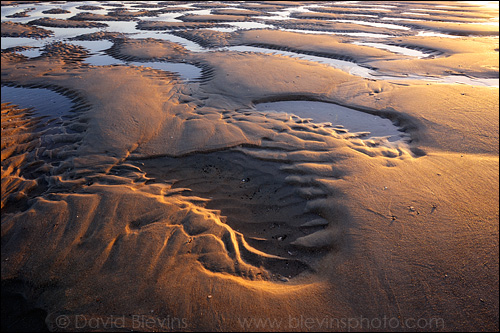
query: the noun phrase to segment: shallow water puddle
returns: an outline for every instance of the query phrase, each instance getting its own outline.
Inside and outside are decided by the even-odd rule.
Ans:
[[[21,108],[33,108],[37,116],[46,116],[54,118],[58,118],[62,116],[68,115],[73,106],[73,102],[69,98],[48,89],[40,88],[26,88],[1,86],[1,102],[5,103],[9,102],[13,104],[17,105]]]
[[[383,17],[385,18],[381,18],[381,20],[400,21],[417,22],[427,22],[427,20],[421,19],[408,18],[390,17]]]
[[[51,27],[47,28],[54,32],[54,35],[49,37],[43,38],[15,37],[1,37],[1,48],[4,49],[19,46],[42,47],[47,44],[55,42],[65,41],[66,39],[78,36],[83,34],[87,34],[97,32],[103,30],[99,28],[57,28]]]
[[[182,63],[162,62],[126,62],[115,58],[103,52],[103,51],[112,47],[113,43],[105,40],[103,41],[71,41],[72,44],[79,45],[84,47],[91,51],[91,55],[84,60],[84,62],[94,66],[121,65],[129,65],[150,67],[159,70],[171,72],[178,74],[183,80],[194,81],[200,78],[202,70],[194,65]]]
[[[68,43],[81,46],[87,49],[91,52],[93,53],[97,53],[110,48],[113,46],[113,42],[106,40],[85,41],[84,41],[74,40],[76,41],[71,41]]]
[[[430,14],[426,13],[416,13],[408,11],[409,12],[401,12],[400,15],[410,15],[423,16],[430,17]],[[386,17],[382,18],[383,19],[390,19],[389,18],[384,18]]]
[[[279,28],[279,30],[284,31],[295,32],[299,33],[312,34],[323,34],[344,35],[354,37],[358,37],[379,38],[389,38],[393,37],[393,36],[385,34],[367,33],[361,32],[345,32],[329,31],[315,30],[295,29]]]
[[[429,56],[426,53],[408,48],[380,43],[362,42],[355,42],[352,44],[367,46],[382,49],[387,50],[391,52],[419,58],[423,58]]]
[[[23,46],[40,47],[47,43],[48,41],[53,39],[39,39],[24,37],[1,37],[1,49],[5,49],[18,46]]]
[[[105,23],[109,26],[101,29],[112,32],[129,33],[134,33],[140,31],[136,29],[137,22],[133,21],[106,21],[101,23]],[[93,22],[101,22],[99,21],[90,21]]]
[[[348,13],[344,13],[341,15],[345,16],[362,17],[377,18],[379,17],[375,15],[363,14],[356,14]]]
[[[41,50],[38,48],[32,48],[34,49],[29,49],[22,51],[15,52],[17,53],[25,56],[29,58],[32,58],[37,57],[41,55]]]
[[[411,30],[409,29],[411,28],[402,26],[391,24],[382,23],[376,22],[371,22],[355,20],[340,19],[334,21],[339,22],[352,23],[356,24],[372,26],[376,27],[389,29],[404,30]]]
[[[103,30],[103,28],[72,28],[52,27],[44,27],[54,32],[54,39],[61,39],[72,38],[80,35],[93,33],[98,32]]]
[[[379,8],[396,8],[398,7],[393,5],[389,5],[371,4],[361,4],[358,2],[356,2],[356,7],[362,7]]]
[[[222,32],[228,32],[230,33],[235,31],[239,29],[236,27],[227,28],[227,27],[222,28],[218,27],[214,27],[212,28],[207,28],[207,30],[212,30]]]
[[[124,65],[125,62],[114,58],[103,52],[103,51],[112,47],[113,44],[114,43],[106,40],[101,40],[99,41],[69,41],[69,43],[81,46],[85,48],[90,51],[89,56],[82,62],[95,66],[118,65]]]
[[[179,16],[183,16],[184,14],[189,15],[211,15],[211,9],[195,9],[195,10],[183,12],[177,15]]]
[[[151,31],[144,31],[138,30],[137,34],[132,34],[127,37],[137,39],[147,38],[151,38],[165,40],[172,42],[177,43],[183,46],[187,49],[192,52],[206,52],[212,50],[205,48],[194,42],[184,38],[167,33],[163,32]]]
[[[108,28],[60,28],[50,27],[45,28],[54,31],[54,36],[43,39],[2,37],[2,49],[18,46],[28,46],[39,48],[51,42],[64,40],[66,43],[68,38],[99,31],[110,31],[128,33],[130,38],[152,38],[168,40],[182,45],[192,52],[202,52],[213,51],[213,49],[202,47],[196,43],[181,37],[158,31],[145,31],[136,29],[137,21],[106,21]],[[406,77],[390,76],[386,74],[378,73],[352,62],[272,49],[243,46],[236,46],[227,48],[222,48],[218,51],[258,52],[283,55],[326,64],[344,71],[350,74],[366,78],[382,80],[420,80],[439,83],[458,83],[472,85],[498,87],[498,79],[481,79],[453,76],[436,78],[414,75]],[[83,1],[52,4],[45,4],[37,3],[12,6],[2,6],[2,20],[7,20],[15,22],[25,22],[42,17],[49,17],[64,19],[77,13],[87,11],[76,7],[83,5],[102,5],[103,9],[88,12],[103,14],[115,10],[117,7],[93,1]],[[329,34],[344,35],[360,38],[388,38],[390,35],[357,32],[330,32],[279,28],[266,24],[266,20],[287,19],[292,19],[289,14],[299,12],[307,12],[323,6],[316,4],[301,5],[297,4],[273,12],[269,12],[270,16],[254,16],[251,21],[243,22],[227,22],[220,26],[214,26],[213,30],[230,32],[242,29],[268,29],[315,34]],[[162,62],[149,62],[148,66],[156,69],[172,71],[179,73],[181,77],[191,80],[199,78],[199,69],[193,66],[185,64],[174,64]],[[90,44],[86,46],[91,52],[90,56],[83,62],[97,66],[110,65],[127,65],[127,63],[109,56],[102,51],[110,47],[95,47]],[[213,9],[197,8],[190,3],[180,7],[191,7],[189,11],[169,13],[163,13],[156,16],[144,16],[140,20],[181,21],[177,18],[187,14],[206,15],[211,13]],[[364,21],[362,17],[370,15],[346,14],[359,17],[357,19],[337,21],[401,30],[416,30],[402,25],[381,22],[388,20],[397,21],[398,18],[386,17],[380,17],[380,22],[374,22]],[[379,43],[355,42],[355,44],[375,47],[418,58],[423,58],[428,55],[420,51]],[[461,37],[439,33],[424,31],[415,31],[418,36],[436,36],[454,38]],[[61,8],[71,11],[71,14],[43,14],[42,11],[52,8]],[[6,16],[32,8],[36,8],[29,12],[30,17],[24,18],[6,18]],[[346,2],[345,5],[356,7],[378,7],[393,8],[389,5],[366,5],[359,2]],[[40,55],[40,48],[17,52],[28,57],[35,57]],[[119,2],[123,7],[133,11],[137,11],[132,2]],[[410,13],[424,15],[419,8],[410,8],[404,13]],[[234,8],[239,8],[234,3]]]
[[[454,75],[438,77],[427,76],[417,75],[407,75],[395,76],[381,74],[381,75],[374,74],[373,78],[377,80],[386,80],[395,82],[399,81],[410,80],[426,81],[430,84],[461,84],[475,86],[479,86],[495,88],[499,87],[500,81],[498,78],[474,78],[463,75]]]
[[[472,78],[467,76],[461,75],[452,75],[450,76],[442,77],[435,80],[437,84],[438,83],[449,84],[462,84],[467,85],[480,86],[498,88],[500,83],[500,80],[497,78]]]
[[[289,51],[284,51],[266,48],[262,47],[244,46],[236,46],[232,47],[227,47],[223,49],[228,51],[245,52],[255,52],[271,54],[277,54],[301,59],[315,62],[327,64],[331,66],[342,70],[350,74],[367,78],[371,78],[372,76],[370,73],[371,69],[364,67],[352,62],[341,60],[309,55],[307,55]]]
[[[238,29],[244,30],[257,29],[274,29],[274,26],[269,25],[267,24],[256,22],[226,22],[226,24],[234,26]]]
[[[434,32],[428,31],[422,31],[418,32],[417,36],[424,37],[436,37],[453,38],[462,38],[462,36],[454,35],[447,34]]]
[[[286,8],[279,11],[276,11],[268,12],[269,16],[255,16],[256,19],[269,20],[281,20],[296,19],[294,18],[289,16],[293,13],[311,12],[308,8],[314,7],[318,7],[318,5],[312,5],[310,6],[302,6]]]
[[[330,123],[335,127],[340,125],[345,129],[352,133],[359,132],[369,132],[368,137],[386,137],[392,142],[400,140],[407,136],[402,132],[388,119],[383,118],[357,110],[335,104],[322,102],[310,101],[283,101],[279,102],[260,103],[255,106],[257,111],[286,113],[295,115],[301,118],[311,118],[313,123]]]
[[[142,22],[143,21],[153,21],[172,22],[182,22],[182,20],[176,18],[182,16],[184,12],[178,13],[180,12],[175,12],[173,13],[166,13],[160,14],[157,16],[145,17],[141,17]]]
[[[88,12],[88,11],[75,8],[82,5],[98,5],[98,2],[76,2],[68,1],[68,2],[55,5],[53,4],[36,3],[18,4],[13,7],[6,7],[4,12],[4,6],[2,6],[2,19],[6,16],[29,9],[33,9],[28,12],[29,17],[13,18],[18,22],[26,22],[35,19],[46,17],[50,17],[60,19],[67,19],[73,16],[79,12]],[[56,9],[54,8],[70,11],[70,13],[55,14],[47,13],[42,12],[51,9]],[[91,12],[96,13],[103,14],[107,12],[106,10],[94,10]]]
[[[472,78],[461,75],[454,75],[438,77],[434,77],[419,75],[394,75],[380,74],[373,70],[359,65],[353,62],[317,56],[307,55],[289,51],[285,51],[270,49],[262,47],[244,46],[235,46],[221,49],[222,50],[240,52],[257,52],[276,55],[277,54],[330,65],[335,68],[342,70],[352,75],[378,80],[390,80],[394,81],[409,80],[416,80],[447,84],[464,84],[476,86],[498,87],[499,83],[499,78]],[[407,50],[414,51],[409,49]]]

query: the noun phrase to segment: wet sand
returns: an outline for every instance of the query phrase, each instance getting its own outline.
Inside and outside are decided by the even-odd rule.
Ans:
[[[42,114],[36,109],[22,109],[2,95],[2,331],[20,330],[83,331],[498,331],[498,106],[498,9],[461,2],[384,2],[342,3],[266,1],[252,3],[134,2],[67,2],[47,3],[4,1],[2,5],[2,86],[53,91],[66,97],[73,105],[64,113]],[[258,104],[281,101],[321,102],[389,120],[401,134],[401,140],[354,131],[334,117],[302,118],[289,111],[269,112]],[[173,63],[199,67],[201,78],[187,81],[182,74],[154,68],[153,63]],[[86,61],[94,54],[121,63],[96,66]],[[422,51],[420,56],[379,48],[378,44]],[[94,49],[80,40],[113,42],[107,49]],[[330,59],[347,62],[351,67],[339,67]],[[33,57],[20,53],[27,50],[39,50]]]

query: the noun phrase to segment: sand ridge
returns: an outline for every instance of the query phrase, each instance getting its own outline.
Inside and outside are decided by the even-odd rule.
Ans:
[[[18,23],[10,22],[2,22],[1,26],[1,30],[2,36],[17,37],[36,37],[41,38],[49,36],[53,33],[46,29],[40,28]]]
[[[64,20],[60,19],[46,18],[41,18],[28,22],[28,24],[33,25],[39,25],[49,27],[56,27],[79,28],[84,28],[103,27],[107,27],[108,25],[104,23],[91,22],[79,21]]]

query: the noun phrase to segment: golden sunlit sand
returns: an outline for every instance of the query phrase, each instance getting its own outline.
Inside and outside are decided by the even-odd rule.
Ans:
[[[2,1],[2,331],[498,331],[498,182],[499,166],[498,23],[498,7],[462,2],[302,2],[274,1],[242,2],[44,2]],[[372,136],[372,120],[360,120],[365,130],[356,132],[333,116],[327,122],[294,115],[293,101],[326,104],[328,118],[339,104],[351,113],[385,119],[400,137]],[[258,108],[289,101],[290,110],[274,112]],[[43,91],[52,91],[66,98],[71,107],[62,107]],[[28,94],[40,88],[39,97]],[[160,67],[175,64],[172,71]]]

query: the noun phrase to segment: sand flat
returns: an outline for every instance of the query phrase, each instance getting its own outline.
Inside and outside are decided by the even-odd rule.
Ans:
[[[498,331],[498,123],[498,86],[482,86],[472,81],[498,79],[498,26],[471,24],[479,21],[494,22],[499,10],[460,2],[411,2],[329,3],[317,2],[195,3],[173,2],[121,4],[98,2],[99,12],[92,15],[80,3],[62,2],[47,4],[2,1],[2,34],[32,38],[2,49],[2,87],[47,90],[62,95],[70,103],[58,118],[14,105],[14,98],[29,99],[29,94],[2,101],[2,313],[2,330],[103,331],[131,330],[140,331],[440,331]],[[293,109],[263,110],[258,107],[272,102],[334,105],[391,123],[404,140],[370,135],[370,121],[366,131],[352,130],[349,125],[293,113]],[[201,73],[198,80],[181,80],[178,73],[135,64],[156,62],[198,67]],[[314,60],[319,58],[344,60],[371,72],[369,78]],[[428,57],[414,57],[356,43],[375,43],[419,50]],[[72,40],[106,40],[107,49],[90,49]],[[107,55],[119,64],[90,65],[86,58]],[[420,35],[428,31],[461,35],[454,39]],[[470,78],[469,84],[443,83],[456,75]],[[100,31],[83,35],[77,27],[97,26]],[[28,17],[3,17],[33,7]],[[40,51],[29,57],[19,52],[28,48]],[[90,22],[114,17],[127,22]],[[252,29],[259,24],[271,24],[277,29]],[[62,11],[81,20],[57,18]],[[285,51],[292,56],[273,54],[271,50]],[[378,38],[358,33],[379,32]],[[354,18],[362,23],[334,21]],[[58,33],[52,36],[45,27],[50,26]],[[241,21],[249,25],[230,26]]]

